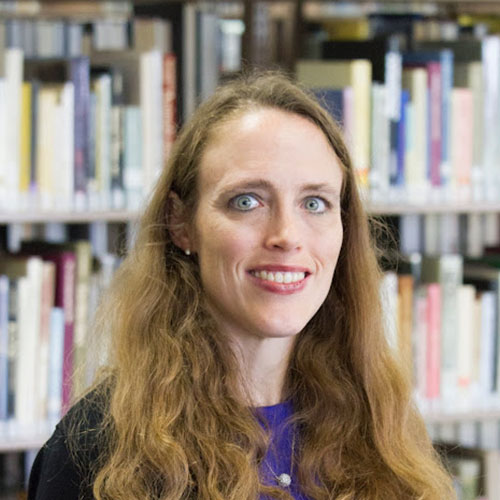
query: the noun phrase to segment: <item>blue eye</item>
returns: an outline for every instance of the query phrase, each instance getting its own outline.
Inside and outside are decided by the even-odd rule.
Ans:
[[[318,197],[310,197],[306,199],[305,204],[305,208],[309,211],[315,213],[321,213],[325,212],[327,207],[326,203],[322,198]]]
[[[248,194],[243,194],[237,196],[230,200],[230,204],[232,207],[242,211],[249,211],[259,206],[259,203],[255,196]]]

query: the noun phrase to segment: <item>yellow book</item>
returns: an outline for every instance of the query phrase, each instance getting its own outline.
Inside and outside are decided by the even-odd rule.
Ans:
[[[20,162],[19,185],[19,191],[22,198],[28,195],[30,182],[31,170],[31,132],[32,122],[31,118],[32,114],[32,85],[28,82],[23,82],[21,90],[21,99],[20,142]]]
[[[37,125],[38,135],[37,148],[36,175],[39,199],[40,203],[42,209],[52,209],[54,202],[54,176],[59,175],[55,168],[56,158],[55,153],[57,137],[57,132],[56,112],[60,91],[60,86],[56,85],[43,85],[39,91],[37,117]]]
[[[365,17],[362,18],[352,18],[346,19],[347,18],[330,19],[322,23],[325,30],[328,34],[328,40],[365,40],[369,39],[371,35],[370,20]]]

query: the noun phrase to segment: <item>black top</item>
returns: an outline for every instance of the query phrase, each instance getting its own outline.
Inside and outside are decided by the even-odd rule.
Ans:
[[[92,392],[73,406],[57,426],[52,436],[40,450],[34,462],[29,481],[28,500],[93,500],[91,468],[98,458],[103,456],[103,436],[98,433],[108,401],[109,393],[101,391]],[[300,492],[293,469],[292,456],[295,451],[295,441],[293,428],[288,423],[288,418],[293,414],[293,407],[290,402],[259,408],[259,422],[266,423],[272,435],[272,443],[262,464],[260,473],[264,482],[268,484],[276,484],[276,475],[285,472],[291,474],[292,480],[289,492],[296,500],[308,500]],[[70,447],[69,435],[74,441]]]
[[[103,417],[102,408],[102,397],[96,397],[96,393],[91,393],[75,404],[57,426],[53,434],[37,455],[32,468],[29,480],[28,500],[93,500],[91,481],[89,477],[89,466],[95,463],[101,451],[98,444],[103,442],[96,434]],[[68,435],[76,436],[72,429],[72,424],[85,422],[77,436],[76,446],[69,448]]]

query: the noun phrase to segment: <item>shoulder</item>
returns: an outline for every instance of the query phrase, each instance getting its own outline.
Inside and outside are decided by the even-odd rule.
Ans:
[[[101,386],[80,399],[68,412],[57,426],[51,437],[40,450],[34,462],[30,476],[28,500],[47,500],[57,498],[68,500],[92,499],[92,466],[96,464],[104,452],[102,423],[109,404],[109,392]]]

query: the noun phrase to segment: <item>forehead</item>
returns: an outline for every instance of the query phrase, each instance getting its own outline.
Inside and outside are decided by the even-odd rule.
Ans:
[[[246,180],[253,177],[265,178],[283,185],[325,183],[333,184],[340,190],[343,175],[340,163],[331,145],[321,129],[305,117],[275,109],[265,108],[247,112],[225,122],[214,131],[206,147],[201,159],[199,175],[199,184],[200,194],[207,189],[228,181]]]

